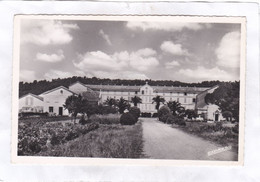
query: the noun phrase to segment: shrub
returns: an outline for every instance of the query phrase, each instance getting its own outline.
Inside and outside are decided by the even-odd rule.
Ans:
[[[87,121],[84,116],[83,114],[79,121],[79,125],[80,124],[84,125],[88,123],[88,119]]]
[[[166,120],[167,125],[168,124],[172,124],[176,122],[176,116],[174,116],[171,114],[169,114]]]
[[[116,114],[118,112],[117,109],[117,108],[111,106],[99,105],[97,109],[98,109],[98,114],[106,115],[109,114]]]
[[[145,113],[141,113],[141,116],[144,117],[151,117],[151,113],[143,112]]]
[[[141,113],[140,109],[137,107],[130,107],[129,112],[131,114],[135,117],[137,123],[139,116],[140,118],[140,113]]]
[[[238,134],[239,132],[239,125],[237,123],[232,129],[233,132]]]
[[[120,122],[120,115],[116,114],[110,114],[106,115],[92,115],[90,118],[90,122],[92,122],[102,124],[119,124]]]
[[[136,122],[136,120],[134,116],[130,113],[123,113],[120,118],[120,121],[121,125],[134,125]]]
[[[157,116],[158,118],[158,113],[153,113],[152,117],[156,118]]]
[[[186,126],[186,122],[183,120],[185,119],[179,118],[178,117],[175,123],[180,126]]]
[[[161,121],[165,123],[167,119],[171,112],[169,108],[170,107],[164,106],[163,106],[159,109],[158,114],[159,121]]]

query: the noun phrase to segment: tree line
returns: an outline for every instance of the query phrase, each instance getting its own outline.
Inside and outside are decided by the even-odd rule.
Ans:
[[[95,77],[90,78],[86,77],[79,77],[75,76],[73,77],[66,78],[60,79],[61,78],[56,79],[52,79],[51,81],[44,80],[40,80],[40,81],[35,80],[32,82],[20,82],[19,85],[19,97],[20,97],[29,93],[32,93],[38,95],[44,92],[55,88],[59,86],[63,86],[68,87],[72,84],[78,81],[84,84],[97,85],[128,85],[132,86],[136,85],[139,86],[143,85],[147,82],[152,86],[176,86],[187,87],[185,86],[192,87],[211,87],[225,82],[215,81],[205,81],[197,83],[186,83],[178,81],[166,80],[153,80],[149,79],[145,80],[135,79],[136,80],[119,79],[115,79],[103,78],[103,79]]]

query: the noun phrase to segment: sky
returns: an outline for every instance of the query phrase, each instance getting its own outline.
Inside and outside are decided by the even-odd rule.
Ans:
[[[232,81],[239,80],[240,46],[240,24],[222,23],[199,23],[175,22],[110,21],[70,20],[42,20],[24,19],[21,21],[20,44],[20,81],[29,82],[36,80],[49,80],[57,78],[65,78],[75,76],[80,76],[104,78],[117,79],[143,79],[180,81],[189,83],[214,80],[227,81]]]

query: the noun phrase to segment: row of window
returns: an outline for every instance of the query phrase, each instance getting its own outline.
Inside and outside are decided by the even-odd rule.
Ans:
[[[132,92],[111,92],[107,91],[106,93],[105,91],[102,93],[107,94],[123,95],[134,95],[132,94],[136,95],[140,93],[138,91]],[[158,93],[161,94],[164,96],[168,95],[169,96],[174,95],[183,96],[181,95],[186,96],[190,96],[188,95],[193,96],[197,94],[193,93],[189,93],[189,94],[186,92],[182,93],[178,92],[177,93],[173,92],[168,92],[170,93]],[[150,90],[148,91],[146,90],[141,90],[140,94],[143,95],[151,95],[154,93]],[[158,94],[157,90],[155,93]]]
[[[152,97],[140,97],[142,98],[142,102],[147,103],[147,102],[151,103],[152,101]],[[174,101],[174,100],[178,102],[180,102],[180,98],[175,99],[171,98],[168,100],[167,98],[166,101]],[[190,98],[183,98],[183,103],[187,103]],[[123,97],[125,99],[129,101],[131,101],[132,97]],[[192,103],[195,103],[196,102],[196,98],[192,98]],[[119,99],[122,97],[117,96],[112,97],[115,99]],[[105,96],[104,95],[103,100],[107,100],[105,99],[110,98]]]

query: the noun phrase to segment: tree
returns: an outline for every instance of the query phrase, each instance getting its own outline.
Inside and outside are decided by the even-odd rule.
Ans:
[[[163,103],[164,105],[165,99],[160,96],[157,96],[152,99],[154,101],[151,103],[156,103],[156,110],[158,111],[161,103]]]
[[[177,101],[171,101],[167,103],[167,104],[171,111],[174,116],[182,116],[184,114],[185,110],[183,106],[181,106],[181,104]]]
[[[209,103],[218,105],[222,113],[226,111],[230,111],[232,114],[233,118],[237,121],[239,121],[239,94],[240,82],[224,82],[226,83],[221,83],[217,89],[215,89],[213,93],[210,93],[205,96],[205,101],[207,104]]]
[[[82,114],[83,119],[85,115],[86,114],[88,118],[93,114],[95,114],[97,111],[97,107],[89,102],[87,101],[89,100],[85,99],[80,95],[72,95],[67,98],[64,105],[63,105],[65,109],[68,109],[68,112],[71,114],[74,125],[76,121],[76,118],[79,113]]]
[[[185,110],[185,116],[186,114],[187,118],[192,119],[192,118],[196,118],[198,115],[195,110],[190,109],[186,109],[188,110]]]
[[[133,106],[137,106],[138,103],[142,103],[142,99],[140,97],[136,96],[134,96],[131,100],[131,102],[135,105]]]
[[[232,116],[232,112],[228,111],[224,111],[223,113],[222,111],[222,115],[227,121],[231,121]]]
[[[108,97],[104,103],[106,105],[110,106],[111,107],[115,107],[116,105],[116,100],[114,98],[110,98]]]
[[[125,100],[122,96],[117,102],[117,106],[119,110],[120,115],[121,114],[124,113],[125,109],[127,109],[131,106],[130,105],[127,100]]]
[[[73,95],[69,96],[66,100],[64,105],[63,105],[65,109],[67,109],[72,118],[73,122],[75,123],[77,115],[77,114],[81,112],[80,108],[81,110],[82,99],[81,95]]]

